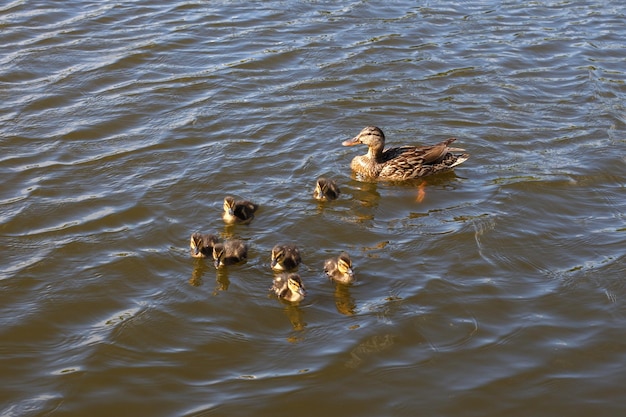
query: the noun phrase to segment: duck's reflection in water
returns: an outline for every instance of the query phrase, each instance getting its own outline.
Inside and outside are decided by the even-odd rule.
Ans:
[[[203,282],[202,277],[204,273],[208,270],[206,263],[200,258],[196,258],[194,264],[191,276],[189,280],[190,285],[197,287],[201,286]]]
[[[221,291],[227,291],[230,284],[230,279],[229,281],[228,273],[226,268],[218,268],[216,274],[216,285],[212,294],[217,295]]]
[[[354,217],[351,221],[358,223],[368,223],[374,219],[374,213],[380,202],[380,194],[377,190],[377,184],[372,182],[362,182],[354,180],[353,183],[352,192],[353,200],[351,213]]]
[[[189,284],[195,287],[200,287],[203,283],[203,275],[208,271],[213,271],[216,269],[209,265],[201,259],[197,259],[194,266],[191,276],[189,280]],[[217,295],[221,291],[227,291],[230,284],[226,268],[221,268],[217,270],[216,277],[216,285],[212,295]]]
[[[354,315],[356,310],[356,304],[353,298],[350,293],[349,285],[337,283],[335,286],[334,296],[336,308],[338,312],[345,315],[350,316]]]
[[[297,304],[285,302],[283,301],[284,304],[286,304],[284,311],[287,317],[292,324],[293,330],[298,331],[302,331],[306,326],[306,322],[304,322],[303,313]]]

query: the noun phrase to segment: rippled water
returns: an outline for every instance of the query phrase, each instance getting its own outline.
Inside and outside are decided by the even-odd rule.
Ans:
[[[0,410],[6,416],[65,415],[343,415],[623,415],[626,353],[625,170],[626,29],[622,2],[497,2],[266,2],[58,2],[16,1],[0,6],[0,105],[1,333]],[[427,178],[423,202],[416,201],[420,181],[404,184],[361,183],[350,174],[349,161],[364,150],[340,146],[370,123],[382,127],[390,144],[431,143],[453,135],[472,157],[454,172]],[[270,247],[279,242],[297,242],[305,260],[299,271],[308,290],[307,300],[295,307],[268,296]],[[189,258],[188,235],[199,230],[247,239],[251,248],[248,262],[217,273],[210,262]],[[225,228],[219,214],[225,194],[249,198],[262,206],[251,225]],[[332,285],[322,274],[323,260],[345,249],[352,254],[359,282],[349,287]],[[336,203],[318,204],[310,196],[319,175],[335,177],[344,192]]]

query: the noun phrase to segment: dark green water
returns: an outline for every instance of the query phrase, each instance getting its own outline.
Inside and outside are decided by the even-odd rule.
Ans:
[[[166,2],[56,2],[43,0],[0,5],[0,173],[0,384],[0,413],[4,416],[133,416],[286,415],[622,416],[626,410],[622,388],[626,385],[625,178],[626,25],[622,2],[349,2]],[[454,135],[472,157],[453,172],[426,179],[424,201],[416,202],[420,181],[404,184],[362,183],[350,174],[349,160],[366,149],[341,147],[341,143],[372,123],[384,129],[390,144],[430,144]],[[270,249],[278,242],[297,242],[304,260],[299,270],[309,295],[298,307],[285,304],[270,296]],[[251,246],[248,262],[217,273],[210,262],[189,258],[188,235],[198,230],[246,239]],[[225,227],[219,214],[226,194],[252,199],[262,206],[251,225]],[[323,260],[344,250],[351,253],[359,281],[350,287],[336,286],[323,276]],[[335,177],[343,192],[339,201],[319,205],[311,196],[317,176]]]

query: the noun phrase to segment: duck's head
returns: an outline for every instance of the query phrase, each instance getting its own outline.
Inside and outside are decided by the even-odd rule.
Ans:
[[[224,198],[223,210],[232,216],[234,214],[235,200],[232,196],[228,196]]]
[[[351,259],[347,253],[343,252],[338,258],[337,263],[337,268],[341,274],[349,276],[352,279],[354,276],[354,271],[353,271]]]
[[[359,144],[364,144],[371,148],[380,148],[384,147],[385,142],[385,138],[384,134],[381,129],[375,126],[367,126],[356,136],[349,140],[342,142],[342,146],[353,146]]]
[[[224,247],[223,243],[216,243],[213,247],[213,254],[214,264],[215,268],[219,268],[222,262],[222,260],[224,253]]]
[[[286,252],[285,247],[280,245],[276,245],[272,250],[271,255],[271,268],[276,270],[276,266],[282,263],[285,258]]]
[[[194,257],[203,257],[203,255],[201,251],[202,243],[202,235],[199,233],[195,233],[191,235],[190,242],[190,246],[191,256]]]
[[[294,273],[288,275],[287,282],[287,286],[294,295],[298,295],[297,299],[302,299],[306,295],[306,291],[299,275]]]

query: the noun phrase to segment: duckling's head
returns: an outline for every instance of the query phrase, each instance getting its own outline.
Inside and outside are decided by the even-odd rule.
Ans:
[[[230,216],[234,215],[235,201],[235,199],[231,196],[227,196],[226,198],[225,196],[223,207],[225,212],[227,212]]]
[[[292,294],[291,301],[299,301],[303,299],[306,295],[306,291],[299,275],[294,273],[288,275],[287,282],[287,286],[289,290],[290,290]]]
[[[375,126],[367,126],[356,136],[349,140],[342,142],[342,146],[353,146],[359,144],[364,144],[371,148],[378,149],[378,148],[383,149],[385,142],[385,138],[384,134],[381,129]]]
[[[282,269],[282,267],[280,266],[285,258],[286,253],[286,249],[284,246],[280,245],[276,245],[272,250],[271,255],[271,268],[274,269]]]
[[[202,235],[199,233],[194,233],[191,235],[190,242],[190,248],[191,256],[194,257],[203,257],[203,255],[201,251],[202,245]]]
[[[351,259],[347,253],[343,252],[338,258],[337,263],[337,268],[340,273],[348,276],[352,279],[354,276]]]
[[[215,268],[219,268],[222,264],[222,261],[224,253],[224,244],[222,243],[216,243],[213,247],[213,254],[214,264]]]

